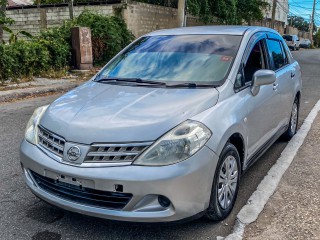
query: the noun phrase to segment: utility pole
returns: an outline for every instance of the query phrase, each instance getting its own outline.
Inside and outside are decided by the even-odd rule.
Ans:
[[[313,25],[314,21],[315,10],[316,4],[316,0],[314,0],[313,4],[313,8],[311,17],[310,21],[309,34],[309,38],[311,42],[312,46],[313,44],[313,29],[314,23]]]
[[[185,27],[186,25],[186,0],[179,0],[178,5],[178,23],[179,27]]]
[[[275,26],[275,19],[277,4],[277,0],[273,0],[272,9],[272,27],[274,30]]]

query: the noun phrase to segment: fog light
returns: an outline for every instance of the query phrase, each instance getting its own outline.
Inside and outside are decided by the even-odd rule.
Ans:
[[[161,195],[159,196],[158,197],[158,201],[161,206],[165,208],[169,207],[171,203],[169,199],[166,197]]]

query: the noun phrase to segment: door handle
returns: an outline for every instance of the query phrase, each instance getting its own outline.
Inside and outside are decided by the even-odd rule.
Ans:
[[[273,86],[273,90],[276,91],[277,91],[278,85],[279,84],[274,83]]]
[[[291,72],[291,78],[294,78],[295,77],[295,73],[293,72]]]

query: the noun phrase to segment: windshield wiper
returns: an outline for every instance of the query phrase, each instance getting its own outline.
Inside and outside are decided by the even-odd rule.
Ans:
[[[167,82],[166,87],[178,88],[180,87],[193,88],[204,88],[217,87],[220,85],[208,84],[198,84],[194,82],[189,82],[191,83],[184,83],[168,84]]]
[[[130,82],[142,84],[159,85],[166,85],[166,83],[157,81],[145,80],[144,80],[140,78],[115,78],[111,77],[113,78],[104,78],[96,80],[93,81],[100,82]]]

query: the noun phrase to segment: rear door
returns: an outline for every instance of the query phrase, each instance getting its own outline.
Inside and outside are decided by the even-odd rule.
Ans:
[[[289,59],[285,50],[284,44],[282,40],[276,36],[270,35],[266,41],[270,60],[270,68],[276,72],[276,81],[273,85],[273,89],[279,96],[279,101],[277,105],[277,109],[275,119],[277,123],[277,130],[279,131],[283,130],[286,126],[288,122],[291,112],[293,95],[294,89],[294,85],[292,82],[292,77],[294,77],[293,69],[290,65]]]

